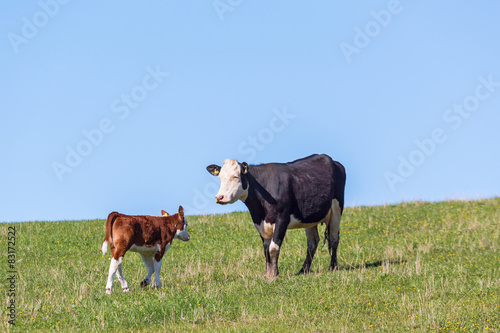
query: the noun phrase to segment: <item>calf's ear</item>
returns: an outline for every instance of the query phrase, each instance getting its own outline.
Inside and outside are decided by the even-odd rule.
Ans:
[[[209,173],[215,176],[217,176],[220,172],[221,167],[217,165],[213,164],[206,167],[206,168]]]
[[[179,212],[178,210],[179,217],[181,220],[184,219],[184,210],[182,206],[179,206]]]
[[[161,215],[164,216],[168,216],[171,215],[167,212],[163,210],[161,210]]]

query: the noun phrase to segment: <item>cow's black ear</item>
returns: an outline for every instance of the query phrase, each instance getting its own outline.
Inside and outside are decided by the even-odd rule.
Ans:
[[[241,181],[243,190],[246,190],[248,187],[248,165],[246,162],[242,162],[244,163],[241,163],[241,171],[242,175],[241,176]]]
[[[221,167],[217,165],[213,164],[206,167],[206,168],[209,173],[215,176],[217,176],[220,172]]]

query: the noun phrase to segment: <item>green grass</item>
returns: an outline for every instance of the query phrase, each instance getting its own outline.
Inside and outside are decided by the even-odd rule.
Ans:
[[[124,275],[130,286],[131,292],[123,293],[116,278],[112,296],[105,295],[105,284],[110,261],[109,251],[104,257],[100,251],[105,229],[104,220],[0,224],[1,249],[7,249],[7,226],[16,226],[17,276],[16,289],[17,318],[15,327],[8,326],[5,306],[0,331],[157,331],[286,332],[437,331],[441,330],[498,331],[500,327],[499,250],[500,216],[500,198],[475,201],[454,201],[434,203],[414,202],[376,207],[346,208],[341,223],[341,240],[339,248],[339,272],[328,272],[329,259],[327,246],[320,246],[313,262],[312,273],[304,276],[296,276],[305,257],[306,241],[303,230],[292,230],[287,233],[279,261],[281,276],[273,281],[262,279],[265,263],[261,241],[247,212],[222,215],[188,217],[191,241],[185,242],[175,240],[163,260],[162,289],[140,288],[139,284],[147,273],[139,255],[129,252],[124,259]],[[5,305],[9,288],[5,272],[0,285],[5,294]],[[6,255],[1,261],[2,273],[9,270]]]

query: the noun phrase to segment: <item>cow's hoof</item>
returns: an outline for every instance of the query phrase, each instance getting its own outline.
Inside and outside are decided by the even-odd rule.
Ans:
[[[143,280],[140,284],[141,287],[143,288],[149,285],[149,283],[145,280]]]
[[[129,292],[130,291],[129,287],[124,288],[122,289],[124,293],[125,292]]]
[[[280,275],[278,274],[265,274],[264,277],[266,279],[272,280],[275,279]]]
[[[329,271],[338,271],[338,267],[336,264],[335,266],[331,266],[329,267]]]
[[[106,294],[110,295],[111,293],[111,289],[110,288],[106,288]]]

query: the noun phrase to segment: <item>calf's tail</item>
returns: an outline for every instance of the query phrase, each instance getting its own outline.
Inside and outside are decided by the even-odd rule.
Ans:
[[[107,253],[108,242],[105,240],[102,245],[102,246],[101,250],[103,255],[105,255],[106,251]]]
[[[119,213],[117,212],[113,212],[109,214],[106,223],[106,227],[105,236],[101,249],[103,256],[107,251],[108,244],[112,244],[112,229],[114,222],[119,215]]]

